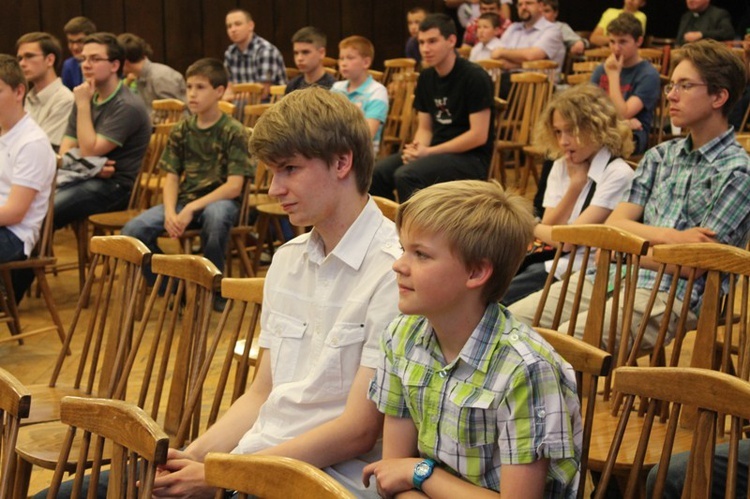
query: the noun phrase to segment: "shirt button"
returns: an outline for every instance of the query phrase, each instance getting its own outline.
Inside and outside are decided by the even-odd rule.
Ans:
[[[441,378],[445,378],[448,374],[444,371],[439,371],[439,373],[438,373]]]
[[[519,339],[519,338],[518,334],[514,333],[510,335],[510,339],[513,341],[518,341]]]
[[[335,347],[339,345],[339,343],[338,339],[334,338],[331,342],[331,345]]]
[[[537,416],[540,418],[544,418],[546,415],[546,411],[543,409],[538,409],[537,412]]]

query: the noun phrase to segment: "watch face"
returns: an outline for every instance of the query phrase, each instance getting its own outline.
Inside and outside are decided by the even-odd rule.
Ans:
[[[422,462],[417,465],[417,466],[415,470],[415,474],[422,476],[429,472],[430,468],[430,467],[427,463],[423,462]]]

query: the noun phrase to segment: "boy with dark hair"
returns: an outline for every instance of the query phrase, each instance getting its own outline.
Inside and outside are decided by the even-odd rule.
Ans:
[[[106,158],[107,162],[96,176],[58,187],[55,197],[55,227],[59,228],[78,220],[85,220],[89,215],[125,209],[151,135],[151,125],[148,113],[142,101],[130,92],[121,80],[124,50],[112,33],[96,33],[86,37],[80,57],[85,81],[74,89],[75,104],[70,115],[67,128],[60,147],[62,157],[75,148],[76,157],[93,157]]]
[[[95,24],[89,19],[82,16],[71,18],[64,26],[64,32],[66,36],[67,44],[72,56],[64,61],[61,74],[62,83],[71,90],[82,83],[84,79],[78,58],[81,54],[85,37],[97,31]]]
[[[750,229],[750,158],[734,138],[734,131],[727,121],[727,114],[741,94],[745,80],[745,68],[740,58],[720,42],[704,40],[686,46],[665,90],[670,103],[670,115],[674,125],[690,129],[689,136],[664,142],[647,151],[636,170],[627,201],[620,202],[605,222],[647,239],[652,244],[712,242],[745,247]],[[632,325],[636,326],[648,320],[643,349],[653,348],[672,281],[672,276],[664,276],[654,310],[663,310],[649,317],[643,317],[656,276],[648,259],[642,259],[635,297]],[[592,283],[587,276],[575,275],[569,285],[574,289],[578,279],[585,279],[575,336],[581,338],[586,320]],[[687,280],[680,278],[677,287],[677,300],[689,300],[692,309],[697,310],[705,284],[705,277],[698,277],[690,295],[686,295]],[[528,324],[533,319],[540,295],[535,293],[511,306],[512,312]],[[670,341],[679,320],[678,315],[681,305],[675,305],[668,335]],[[560,282],[551,285],[549,298],[554,302],[561,296]],[[559,329],[564,332],[568,326],[570,308],[566,306]],[[541,323],[551,323],[551,311],[545,309]],[[635,330],[624,333],[635,336]]]
[[[481,15],[477,21],[477,43],[472,47],[469,58],[470,61],[474,62],[491,58],[492,50],[499,46],[500,40],[496,35],[500,20],[498,15],[493,13],[486,13]]]
[[[420,23],[422,22],[427,15],[427,11],[422,7],[414,7],[407,12],[407,25],[409,33],[405,48],[405,55],[407,58],[411,58],[417,61],[417,65],[421,63],[421,55],[419,51],[419,45],[417,37]]]
[[[41,32],[33,32],[22,35],[16,42],[17,57],[21,68],[27,81],[32,88],[27,92],[24,108],[44,131],[55,149],[59,148],[74,100],[72,92],[65,86],[57,75],[62,59],[62,51],[59,41],[50,34]]]
[[[534,330],[515,319],[499,302],[525,255],[535,225],[529,203],[520,196],[506,193],[497,182],[475,181],[448,182],[427,187],[400,205],[396,220],[404,253],[393,266],[398,278],[400,316],[392,322],[382,338],[380,362],[368,394],[384,415],[383,460],[367,466],[362,474],[365,484],[373,474],[382,498],[414,490],[422,497],[476,497],[486,488],[500,493],[503,498],[575,497],[579,479],[582,426],[574,372]]]
[[[419,33],[420,49],[426,69],[420,72],[415,93],[415,108],[418,113],[418,127],[411,143],[406,144],[401,152],[377,161],[370,194],[393,199],[396,188],[400,202],[406,201],[414,191],[435,183],[459,179],[486,179],[492,151],[493,85],[487,72],[477,65],[458,56],[455,49],[457,37],[455,23],[446,14],[430,14],[421,25]]]
[[[220,110],[218,105],[229,81],[227,71],[220,60],[208,58],[196,61],[186,72],[189,110],[193,115],[178,123],[172,130],[164,153],[159,163],[159,169],[166,172],[163,190],[163,204],[155,206],[128,222],[121,233],[141,239],[153,253],[162,253],[156,241],[165,230],[172,239],[181,236],[186,229],[193,227],[200,228],[204,254],[218,269],[223,270],[229,233],[239,213],[239,200],[245,177],[251,175],[247,145],[247,135],[243,125]],[[217,308],[221,307],[221,300],[217,300]],[[151,283],[154,276],[148,273]]]
[[[325,71],[323,60],[326,55],[326,49],[327,37],[323,31],[313,26],[307,26],[297,31],[292,38],[295,65],[300,70],[301,74],[292,79],[286,86],[285,95],[316,84],[330,90],[336,80],[332,75]]]
[[[151,112],[153,100],[173,98],[186,102],[186,91],[185,80],[181,74],[169,66],[151,61],[152,49],[145,40],[138,36],[130,33],[118,34],[118,41],[124,47],[125,57],[123,70],[128,83],[134,82],[136,92],[144,102],[147,109]]]
[[[361,109],[364,115],[371,133],[374,154],[377,155],[382,134],[382,130],[388,114],[388,93],[386,88],[372,77],[368,72],[374,57],[374,46],[367,38],[355,35],[343,39],[339,44],[339,69],[344,80],[335,82],[331,88],[333,92],[344,95]]]
[[[26,91],[26,83],[20,66],[13,56],[0,54],[0,263],[27,259],[39,237],[42,224],[47,212],[50,192],[56,169],[55,155],[44,132],[24,110],[24,98]],[[16,301],[20,300],[33,277],[32,271],[13,272],[13,287]]]
[[[615,107],[620,118],[629,121],[635,143],[635,154],[643,154],[648,144],[648,138],[654,115],[654,110],[659,100],[660,82],[659,73],[650,62],[640,58],[638,51],[643,41],[643,30],[640,22],[631,13],[623,13],[608,25],[609,43],[612,52],[605,62],[598,66],[592,74],[591,81],[607,92]]]

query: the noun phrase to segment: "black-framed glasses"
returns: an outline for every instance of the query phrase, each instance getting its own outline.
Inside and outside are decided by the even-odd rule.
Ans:
[[[693,88],[699,86],[706,86],[709,84],[703,83],[687,82],[668,83],[664,88],[664,92],[667,96],[673,89],[679,94],[685,92],[689,92]]]
[[[23,54],[19,54],[17,57],[18,62],[20,62],[26,60],[30,60],[36,57],[43,56],[45,55],[42,53],[25,53]]]

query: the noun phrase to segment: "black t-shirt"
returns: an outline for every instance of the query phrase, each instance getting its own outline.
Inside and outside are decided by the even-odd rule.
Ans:
[[[487,161],[491,158],[494,134],[493,130],[494,116],[493,87],[492,82],[487,72],[479,66],[465,59],[457,57],[454,67],[448,75],[440,77],[434,68],[428,68],[420,73],[415,94],[415,108],[420,112],[429,113],[432,119],[432,140],[430,145],[440,144],[452,139],[469,130],[470,126],[469,115],[489,108],[491,112],[490,126],[486,143],[465,153],[481,156]]]

